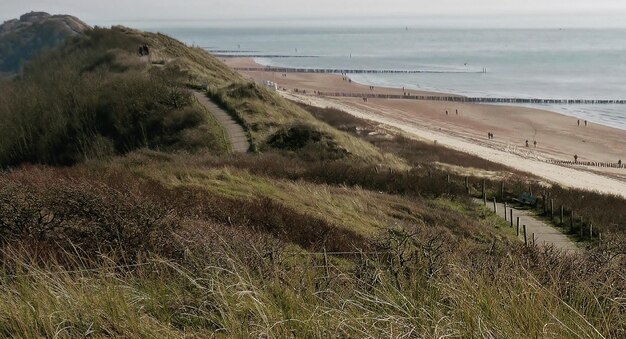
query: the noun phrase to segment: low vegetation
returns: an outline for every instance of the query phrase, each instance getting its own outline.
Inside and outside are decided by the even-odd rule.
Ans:
[[[0,100],[0,134],[4,136],[0,143],[0,165],[13,166],[24,162],[69,165],[88,159],[108,157],[144,147],[166,150],[181,150],[194,151],[206,149],[216,153],[224,152],[223,136],[216,131],[216,123],[209,120],[205,111],[194,105],[191,94],[176,82],[177,77],[168,70],[150,68],[135,55],[135,48],[142,41],[115,30],[95,29],[69,43],[62,48],[45,54],[28,64],[24,76],[6,85]]]
[[[622,337],[625,321],[621,296],[624,287],[622,256],[607,261],[599,249],[590,255],[565,257],[554,251],[521,247],[485,219],[489,214],[470,204],[436,203],[429,210],[418,207],[426,202],[405,203],[413,220],[401,218],[376,234],[364,237],[310,215],[302,214],[276,201],[251,198],[229,198],[192,184],[171,188],[101,163],[62,169],[30,167],[2,176],[1,215],[19,217],[1,219],[2,226],[13,225],[2,248],[3,270],[0,314],[2,333],[36,336],[187,336],[364,336],[472,336],[483,332],[495,337],[549,336]],[[474,238],[454,229],[492,233],[493,238]]]
[[[202,50],[188,47],[168,37],[119,27],[110,30],[96,29],[30,62],[23,76],[0,86],[0,336],[13,337],[407,337],[553,337],[620,338],[625,336],[626,243],[620,199],[540,184],[532,176],[464,154],[413,139],[338,111],[296,106],[261,86],[248,83]],[[604,240],[583,253],[566,255],[556,250],[522,245],[504,221],[472,201],[482,194],[483,182],[488,197],[500,195],[501,182],[506,179],[505,198],[509,199],[531,189],[573,207],[607,233]],[[187,90],[208,88],[208,94],[248,129],[257,151],[242,155],[231,155],[222,130],[208,112],[193,101]],[[140,58],[134,50],[139,44],[150,44],[150,59]]]
[[[495,197],[499,200],[514,203],[513,199],[518,198],[524,193],[532,193],[539,197],[538,204],[534,206],[519,206],[523,208],[531,208],[548,221],[560,226],[565,233],[580,235],[582,227],[584,237],[581,240],[589,240],[589,226],[593,225],[597,237],[602,231],[605,235],[626,232],[626,201],[620,197],[576,189],[562,187],[558,185],[545,183],[538,178],[486,160],[434,144],[408,138],[398,131],[394,131],[373,122],[357,118],[345,112],[330,108],[323,109],[310,106],[301,106],[309,111],[317,118],[322,120],[334,127],[348,132],[371,143],[383,151],[395,154],[414,167],[422,168],[422,177],[426,171],[430,179],[434,176],[439,177],[436,187],[451,185],[446,182],[449,174],[453,183],[464,186],[467,178],[470,188],[469,193],[482,199],[482,183],[485,182],[485,191],[489,200]],[[560,213],[561,205],[564,210],[563,224],[561,224]],[[409,187],[410,183],[403,183],[402,187]],[[571,214],[574,210],[574,218],[572,223]],[[446,183],[441,181],[445,175]],[[419,191],[424,192],[424,188],[420,187]],[[389,182],[397,180],[388,178]]]
[[[298,129],[303,132],[306,128],[308,134],[324,136],[323,141],[308,144],[318,151],[311,152],[311,147],[291,155],[299,155],[312,160],[318,153],[322,159],[329,157],[336,157],[341,154],[348,155],[354,161],[375,164],[388,164],[400,168],[406,168],[406,164],[395,156],[381,152],[370,144],[332,127],[316,119],[307,111],[284,99],[267,88],[251,83],[242,83],[234,83],[224,87],[210,87],[209,92],[210,97],[243,124],[250,133],[254,143],[261,152],[279,149],[284,149],[283,145],[277,145],[275,141],[287,130]],[[275,143],[270,143],[272,139]]]

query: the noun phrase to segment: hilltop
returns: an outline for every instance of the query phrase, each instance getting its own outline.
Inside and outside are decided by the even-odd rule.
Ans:
[[[0,25],[0,72],[11,73],[18,72],[25,62],[44,49],[57,46],[69,38],[78,36],[90,28],[89,26],[77,18],[69,15],[53,15],[43,12],[33,12],[22,15],[19,19],[9,20]]]
[[[166,35],[119,27],[90,29],[28,60],[20,76],[0,86],[0,337],[313,337],[480,337],[569,337],[574,332],[589,337],[622,337],[626,319],[620,299],[624,289],[624,199],[563,188],[474,156],[408,137],[401,131],[330,108],[316,108],[290,102],[271,89],[242,77],[203,49],[191,47]],[[582,252],[566,255],[554,249],[524,244],[509,223],[475,202],[476,198],[504,199],[510,203],[527,190],[544,193],[593,225],[605,238],[575,236],[589,224],[572,219],[572,226],[560,228],[578,242]],[[234,153],[224,130],[211,111],[196,100],[196,95],[205,95],[243,128],[252,146],[246,154]],[[546,210],[546,198],[535,206],[517,206],[547,222],[559,223]],[[136,52],[143,44],[150,48],[147,56]]]

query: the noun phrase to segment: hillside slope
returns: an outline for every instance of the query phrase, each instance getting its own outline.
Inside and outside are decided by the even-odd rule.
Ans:
[[[139,36],[152,46],[151,59],[153,63],[185,74],[184,82],[189,86],[200,88],[208,88],[211,98],[238,119],[248,132],[253,145],[260,151],[272,149],[311,159],[342,158],[371,163],[383,164],[395,167],[405,168],[404,162],[393,155],[384,154],[369,144],[336,129],[314,118],[309,112],[286,100],[276,93],[263,86],[247,80],[201,48],[192,48],[166,35],[136,31],[121,27],[115,27],[132,36]]]
[[[42,12],[33,12],[23,15],[18,19],[10,20],[3,23],[0,27],[0,72],[10,73],[19,71],[24,64],[43,49],[50,48],[60,45],[68,38],[78,36],[90,28],[87,24],[75,17],[66,15],[52,15]]]
[[[58,165],[71,165],[79,162],[123,154],[144,147],[166,151],[208,151],[218,155],[226,151],[223,131],[209,113],[197,102],[179,79],[184,78],[184,74],[175,70],[151,66],[136,53],[137,46],[145,42],[139,37],[129,36],[122,31],[96,28],[58,47],[41,54],[26,64],[22,76],[3,85],[0,97],[0,134],[4,135],[0,143],[0,167],[15,166],[25,162]]]
[[[239,76],[211,55],[163,35],[116,27],[109,29],[95,28],[30,60],[19,77],[0,86],[0,337],[284,338],[475,337],[512,338],[624,337],[626,325],[623,296],[626,285],[624,239],[608,231],[624,229],[623,200],[543,185],[505,167],[433,144],[407,138],[400,133],[338,111],[297,105]],[[604,232],[603,242],[592,239],[589,253],[566,256],[553,249],[524,244],[505,220],[472,201],[477,197],[514,199],[527,190],[544,193],[594,223],[594,230]],[[233,155],[219,138],[224,133],[191,95],[191,91],[203,91],[245,127],[257,151]],[[544,203],[528,209],[550,219]],[[149,45],[150,56],[138,56],[137,45]],[[576,222],[571,232],[583,230],[585,224]]]

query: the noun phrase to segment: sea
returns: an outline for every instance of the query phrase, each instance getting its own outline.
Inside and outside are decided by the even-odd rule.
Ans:
[[[626,29],[440,29],[397,27],[373,28],[346,28],[324,27],[306,28],[236,27],[220,28],[218,27],[184,27],[146,28],[170,35],[188,44],[227,54],[254,56],[257,62],[266,65],[287,67],[349,69],[381,69],[433,71],[433,73],[405,74],[350,74],[354,81],[368,85],[415,89],[481,97],[564,99],[626,99]],[[626,129],[626,105],[524,105],[558,112],[608,126]]]

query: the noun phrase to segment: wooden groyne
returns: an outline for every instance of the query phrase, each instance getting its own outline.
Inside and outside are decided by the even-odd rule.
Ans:
[[[574,161],[552,160],[547,160],[548,163],[557,164],[557,165],[578,166],[596,167],[607,168],[615,168],[622,169],[626,168],[626,164],[622,163],[595,162],[589,161]]]
[[[406,70],[378,69],[332,69],[310,68],[296,68],[274,67],[238,67],[233,70],[240,71],[252,71],[267,72],[290,73],[309,73],[332,74],[424,74],[428,73],[441,74],[478,74],[485,73],[485,71],[445,71],[423,70]]]
[[[230,53],[259,53],[259,51],[253,50],[226,50],[212,49],[205,47],[199,47],[206,50],[211,53]]]
[[[363,98],[386,99],[424,100],[425,101],[441,101],[465,103],[476,103],[531,104],[584,104],[588,105],[609,104],[626,104],[626,99],[611,100],[601,99],[553,99],[531,98],[505,98],[483,97],[450,96],[424,95],[413,95],[391,94],[365,93],[322,92],[316,92],[317,95],[331,97],[344,97]]]
[[[319,56],[313,55],[280,55],[258,54],[230,54],[212,53],[213,56],[220,58],[319,58]],[[254,69],[258,71],[262,70],[266,70],[267,68],[254,67],[249,69],[251,70]],[[241,70],[246,70],[242,68]]]

